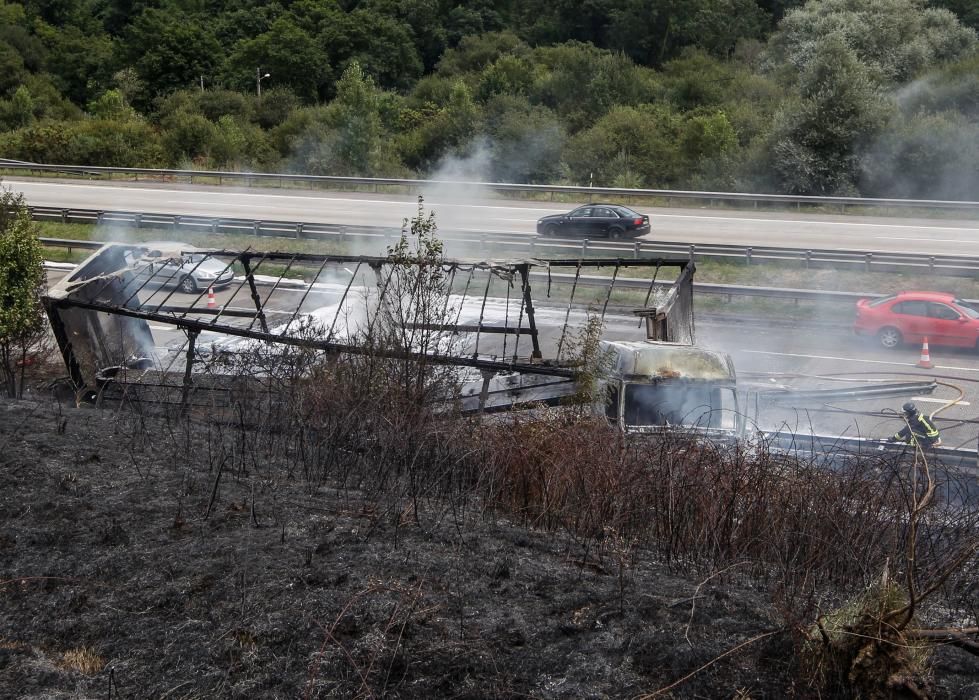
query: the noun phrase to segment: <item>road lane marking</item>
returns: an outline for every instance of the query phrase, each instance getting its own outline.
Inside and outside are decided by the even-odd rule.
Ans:
[[[906,237],[874,236],[873,239],[890,240],[913,241],[934,243],[935,242],[965,243],[969,243],[973,242],[966,239],[940,239],[928,238]]]
[[[915,367],[915,363],[872,360],[862,359],[849,357],[827,356],[790,353],[784,353],[771,351],[749,350],[741,350],[745,353],[812,359],[820,359],[837,361],[888,365],[908,367]],[[934,369],[974,372],[979,372],[979,368],[935,365]]]
[[[944,404],[950,403],[951,399],[942,399],[930,397],[914,396],[910,399],[916,402],[920,402]],[[966,401],[958,401],[953,405],[960,406],[970,406],[971,404]]]
[[[184,200],[166,200],[165,204],[187,204],[196,205],[209,204],[207,202]],[[256,205],[236,203],[234,206],[237,208],[269,208],[268,204]]]
[[[656,213],[651,216],[652,220],[667,218],[682,218],[755,223],[775,223],[781,225],[789,224],[808,225],[868,227],[899,229],[930,230],[944,230],[971,233],[979,232],[979,228],[971,228],[948,226],[934,226],[902,224],[828,221],[750,218],[673,214]],[[964,242],[959,239],[953,242]]]
[[[271,199],[301,200],[307,202],[319,200],[324,201],[360,204],[380,204],[416,208],[416,204],[410,201],[388,200],[375,200],[308,195],[307,196],[270,194],[262,192],[243,193],[235,192],[217,192],[209,191],[199,196],[212,200],[215,195],[226,197],[260,197]],[[93,189],[105,192],[112,190],[116,191],[172,194],[176,192],[192,195],[191,191],[175,189],[163,189],[136,187],[119,187],[88,185],[69,185],[61,183],[40,183],[31,182],[19,184],[31,187],[69,187],[73,189]],[[551,212],[564,210],[539,208],[530,208],[507,206],[425,201],[425,208],[438,206],[468,208]],[[200,204],[213,204],[214,201],[188,201],[185,203]],[[14,181],[6,180],[10,186]]]

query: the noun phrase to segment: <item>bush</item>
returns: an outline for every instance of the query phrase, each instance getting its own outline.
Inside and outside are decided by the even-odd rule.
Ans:
[[[38,226],[31,221],[23,197],[5,188],[0,188],[0,380],[7,395],[13,399],[22,395],[24,371],[29,356],[44,346],[47,336],[46,324],[40,297],[46,283]]]

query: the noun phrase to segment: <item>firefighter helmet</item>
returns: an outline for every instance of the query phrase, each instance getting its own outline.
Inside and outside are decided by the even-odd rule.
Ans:
[[[912,402],[906,402],[902,408],[905,413],[911,415],[917,413],[916,405]]]

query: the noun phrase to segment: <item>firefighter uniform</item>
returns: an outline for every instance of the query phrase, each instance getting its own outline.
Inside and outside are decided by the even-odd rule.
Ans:
[[[930,447],[940,443],[940,432],[931,420],[916,410],[912,404],[906,404],[904,417],[908,424],[891,438],[892,441],[903,442],[909,444],[919,444],[924,447]]]

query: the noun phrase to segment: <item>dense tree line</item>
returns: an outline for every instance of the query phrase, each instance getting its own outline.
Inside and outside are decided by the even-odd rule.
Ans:
[[[441,176],[514,181],[808,193],[979,199],[979,11],[974,0],[278,0],[52,0],[0,1],[0,156],[34,161],[105,165],[239,169],[345,175]]]

